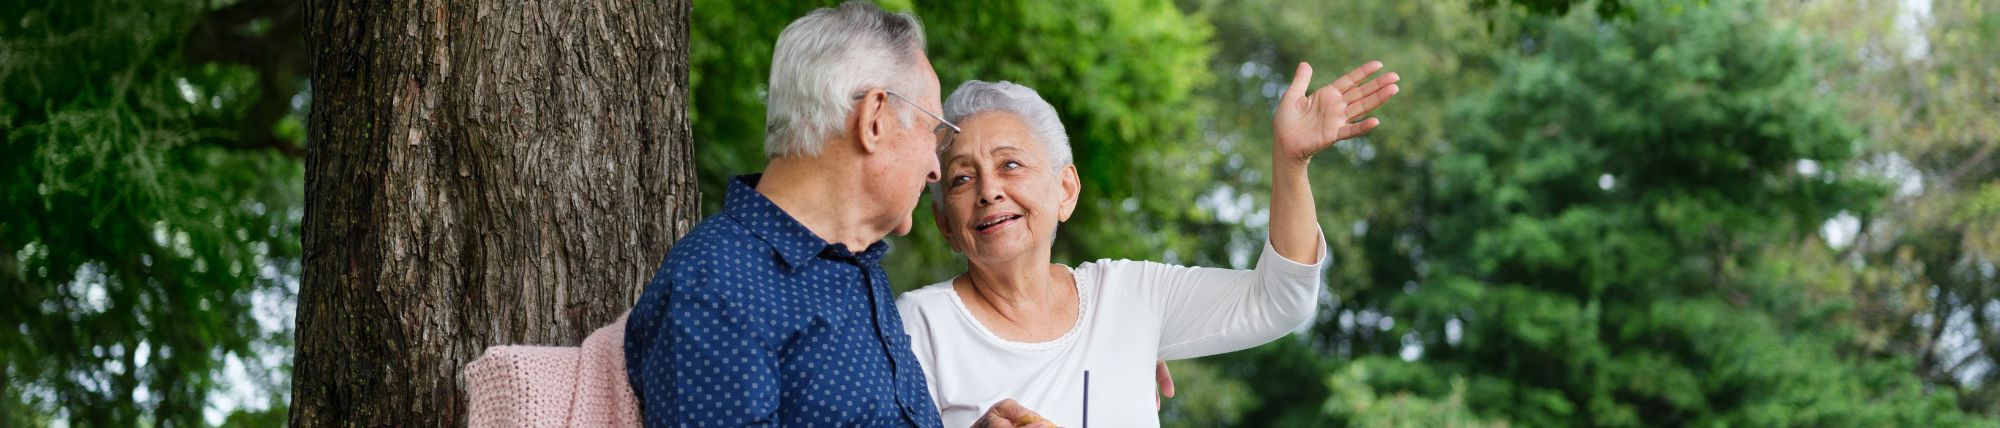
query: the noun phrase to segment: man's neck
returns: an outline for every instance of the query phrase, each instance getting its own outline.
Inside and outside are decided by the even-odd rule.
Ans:
[[[849,251],[859,253],[888,234],[890,228],[882,226],[864,202],[856,198],[864,192],[854,168],[831,168],[828,164],[840,161],[823,157],[816,159],[780,158],[771,160],[756,187],[758,191],[820,238],[832,243],[845,245]]]

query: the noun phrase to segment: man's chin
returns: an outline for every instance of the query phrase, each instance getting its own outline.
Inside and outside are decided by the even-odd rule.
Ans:
[[[906,236],[913,228],[913,220],[909,217],[905,217],[891,232],[891,236]]]

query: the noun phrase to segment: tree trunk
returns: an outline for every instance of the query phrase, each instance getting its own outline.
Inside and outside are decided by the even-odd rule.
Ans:
[[[627,310],[671,245],[697,218],[699,206],[686,106],[689,2],[685,0],[560,0],[484,2],[317,0],[308,3],[308,45],[313,65],[307,161],[303,283],[300,289],[291,423],[295,425],[463,426],[459,370],[491,344],[578,345],[584,336]]]

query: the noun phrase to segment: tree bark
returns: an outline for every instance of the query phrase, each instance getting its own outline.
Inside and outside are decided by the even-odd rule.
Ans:
[[[491,344],[577,345],[591,330],[609,323],[630,307],[671,244],[694,224],[699,208],[687,110],[689,0],[397,1],[315,0],[307,3],[307,43],[313,66],[303,234],[304,269],[299,298],[291,423],[296,426],[463,426],[460,369]]]

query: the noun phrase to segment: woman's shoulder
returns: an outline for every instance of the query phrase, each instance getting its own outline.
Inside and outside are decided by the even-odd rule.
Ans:
[[[928,309],[942,309],[954,306],[952,301],[954,291],[952,278],[905,292],[896,298],[896,303],[899,308],[905,311]]]
[[[1180,268],[1180,266],[1151,261],[1122,259],[1099,259],[1094,261],[1082,263],[1075,267],[1074,270],[1079,278],[1089,277],[1095,280],[1115,282],[1134,274],[1140,274],[1152,270]]]
[[[1144,285],[1155,270],[1171,266],[1162,263],[1147,261],[1139,261],[1124,259],[1101,259],[1082,263],[1072,268],[1079,288],[1090,294],[1100,296],[1136,292],[1143,293]]]

